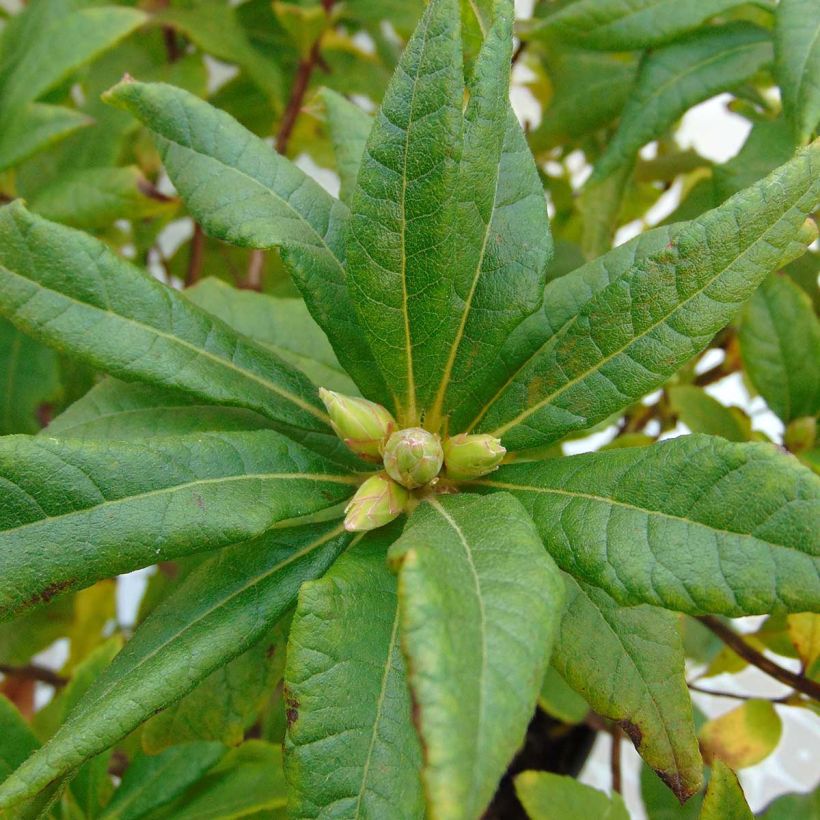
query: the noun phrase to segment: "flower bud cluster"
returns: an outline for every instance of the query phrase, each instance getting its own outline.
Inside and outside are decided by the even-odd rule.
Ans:
[[[412,499],[412,492],[436,484],[443,469],[446,478],[454,480],[472,480],[497,469],[506,452],[500,441],[492,436],[460,434],[446,439],[443,443],[438,435],[418,427],[399,429],[391,413],[379,404],[360,398],[346,396],[322,388],[319,395],[327,409],[334,430],[352,451],[367,461],[384,463],[384,471],[370,477],[361,485],[346,509],[345,528],[350,531],[368,531],[389,523],[407,509]]]

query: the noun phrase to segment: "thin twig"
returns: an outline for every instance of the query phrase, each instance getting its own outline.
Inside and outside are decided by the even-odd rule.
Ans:
[[[620,794],[622,793],[621,758],[621,747],[622,733],[619,726],[616,724],[610,728],[611,736],[611,748],[610,761],[612,785],[613,792]]]
[[[68,680],[62,676],[47,668],[33,664],[17,667],[4,664],[0,664],[0,672],[5,676],[37,681],[59,688],[67,684]]]
[[[759,696],[734,693],[709,690],[692,683],[688,683],[688,688],[692,691],[712,696],[733,699],[742,701],[757,700],[768,700],[772,703],[786,703],[793,697],[793,692],[779,698],[762,698]]]
[[[701,623],[709,629],[738,655],[749,663],[780,682],[816,700],[820,700],[820,686],[812,680],[792,672],[780,666],[756,650],[737,633],[725,625],[716,617],[707,615],[697,618]]]
[[[194,223],[194,233],[191,241],[188,264],[186,271],[185,282],[187,288],[200,280],[204,255],[204,233],[202,228],[198,223]]]

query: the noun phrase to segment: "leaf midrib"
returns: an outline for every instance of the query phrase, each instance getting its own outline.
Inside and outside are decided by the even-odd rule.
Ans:
[[[712,526],[704,522],[665,512],[642,507],[610,497],[577,491],[554,488],[478,479],[478,480],[461,482],[474,486],[482,486],[515,492],[532,492],[542,494],[551,494],[563,496],[575,499],[582,499],[622,508],[645,515],[658,517],[666,520],[675,521],[702,528],[711,533],[752,540],[759,544],[778,547],[787,550],[791,550],[799,555],[811,558],[815,556],[796,547],[778,542],[763,539],[751,533],[740,532]]]
[[[1,264],[0,271],[12,277],[34,286],[35,290],[27,301],[15,307],[15,312],[19,313],[26,304],[40,292],[54,294],[59,298],[77,305],[86,310],[110,316],[121,322],[147,331],[171,343],[192,351],[197,355],[215,362],[227,370],[235,372],[257,383],[328,425],[330,419],[325,413],[272,382],[246,369],[239,367],[234,363],[188,341],[153,326],[123,315],[107,308],[101,308],[83,301],[10,270]],[[225,325],[235,336],[251,347],[257,346],[252,340],[243,338],[242,335]],[[208,317],[213,324],[223,324],[218,318],[208,314]],[[299,427],[283,419],[275,419],[294,427]]]
[[[772,231],[786,219],[788,215],[811,189],[810,185],[809,188],[800,192],[788,208],[781,211],[777,219],[766,227],[761,234],[749,241],[742,251],[702,285],[683,300],[676,303],[673,309],[622,346],[597,361],[594,366],[587,369],[535,404],[528,408],[510,421],[493,431],[492,435],[499,437],[531,416],[592,374],[600,371],[604,366],[643,339],[660,326],[668,323],[670,319],[719,280]],[[558,339],[566,335],[566,331],[580,319],[586,307],[614,283],[612,283],[586,303],[579,313],[566,323],[549,341],[557,344]],[[651,256],[646,262],[633,267],[624,277],[630,277],[645,269],[646,265],[654,260]],[[482,412],[482,418],[499,397],[500,395]],[[673,243],[677,248],[680,244],[680,239],[686,237],[680,237]],[[701,223],[692,223],[700,227]],[[623,281],[622,277],[615,281]]]
[[[479,609],[479,625],[481,640],[481,665],[478,681],[478,713],[475,725],[475,742],[470,784],[474,794],[479,791],[481,785],[478,779],[479,752],[483,733],[485,686],[487,671],[487,620],[479,575],[473,558],[471,549],[459,525],[436,499],[432,498],[428,503],[444,518],[446,522],[455,532],[466,554],[467,562],[474,584],[475,593]]]
[[[372,759],[376,741],[387,689],[387,683],[392,665],[392,658],[398,636],[399,620],[399,612],[398,601],[396,601],[396,608],[384,668],[382,675],[381,684],[376,706],[376,713],[372,728],[370,741],[362,772],[362,780],[355,808],[355,818],[359,818],[361,814],[361,805],[365,793]]]
[[[299,480],[357,485],[361,482],[355,475],[342,475],[307,473],[257,473],[201,479],[114,499],[106,500],[91,506],[56,515],[46,516],[9,529],[0,530],[0,536],[4,536],[51,522],[88,514],[100,509],[115,505],[136,502],[152,497],[180,492],[195,487],[211,484],[224,484],[236,481]]]

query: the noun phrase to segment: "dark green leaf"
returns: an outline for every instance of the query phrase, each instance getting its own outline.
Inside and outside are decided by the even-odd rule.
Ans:
[[[725,325],[768,273],[800,254],[817,233],[804,222],[820,201],[820,141],[761,182],[683,227],[668,247],[636,263],[628,272],[595,294],[591,300],[515,374],[511,382],[484,410],[476,430],[501,436],[507,449],[521,449],[550,443],[574,431],[587,429],[662,385],[679,367],[707,346],[717,331]]]
[[[55,352],[35,341],[19,331],[7,321],[0,319],[0,408],[0,434],[23,433],[35,433],[42,426],[37,412],[43,405],[58,398],[61,388],[58,358]]]
[[[282,767],[282,748],[259,740],[249,740],[229,754],[198,783],[193,786],[174,803],[157,814],[155,820],[229,820],[242,817],[263,817],[267,820],[285,820],[286,789]]]
[[[248,649],[294,604],[301,583],[322,574],[353,538],[337,524],[274,531],[255,542],[227,549],[200,567],[150,615],[112,665],[99,678],[54,737],[0,786],[0,808],[10,807],[45,788],[52,780],[67,774],[120,739],[159,710],[180,699],[217,668]]]
[[[235,245],[258,248],[280,247],[283,258],[290,268],[313,316],[328,336],[341,363],[368,396],[377,401],[385,396],[384,383],[354,315],[345,280],[343,234],[348,217],[347,209],[285,158],[278,155],[264,142],[228,116],[183,90],[164,85],[124,82],[108,92],[107,99],[135,115],[151,129],[170,178],[196,220],[211,235]]]
[[[725,406],[700,388],[693,385],[678,385],[669,388],[667,392],[670,408],[685,425],[694,433],[701,433],[718,436],[734,442],[748,441],[751,437],[751,422],[739,408]]]
[[[17,436],[0,439],[0,479],[4,488],[0,510],[0,574],[5,579],[0,595],[0,615],[4,620],[18,611],[102,578],[198,551],[214,549],[258,536],[276,523],[317,512],[340,503],[354,491],[357,479],[271,430],[245,433],[212,433],[138,443],[81,441]]]
[[[585,699],[572,688],[566,682],[556,670],[554,666],[550,665],[544,678],[538,700],[539,706],[549,715],[568,724],[576,724],[582,722],[589,712],[589,706]]]
[[[786,113],[792,124],[798,142],[806,142],[816,130],[820,117],[820,41],[817,34],[820,29],[820,8],[814,0],[781,0],[777,7],[775,32],[776,70]]]
[[[119,377],[181,389],[208,402],[243,407],[266,415],[293,437],[331,450],[336,448],[315,389],[306,378],[266,350],[238,334],[144,272],[121,259],[100,242],[80,232],[46,221],[28,212],[19,202],[0,210],[0,311],[26,332]]]
[[[348,283],[360,322],[391,392],[400,423],[413,426],[434,393],[447,353],[432,341],[448,320],[451,307],[453,202],[461,140],[463,80],[458,0],[431,0],[401,59],[370,132],[351,204],[351,221],[348,236]]]
[[[110,803],[99,816],[99,820],[139,820],[155,810],[169,803],[195,783],[225,755],[225,748],[222,744],[213,742],[195,742],[176,745],[157,755],[152,756],[141,754],[131,761],[123,776],[122,781]]]
[[[746,306],[742,314],[739,335],[742,356],[746,373],[772,410],[786,423],[796,418],[815,415],[820,411],[820,325],[809,297],[787,277],[775,274],[767,278]]]
[[[288,646],[288,666],[286,671],[288,731],[286,741],[286,772],[291,788],[290,815],[303,818],[322,816],[416,818],[425,814],[420,778],[421,749],[412,723],[410,697],[400,643],[396,580],[385,563],[386,549],[402,530],[396,526],[376,531],[343,555],[324,578],[302,586]]]
[[[723,26],[707,28],[686,37],[677,42],[651,52],[645,57],[640,67],[635,87],[624,109],[618,131],[595,166],[592,180],[601,180],[623,166],[631,166],[640,147],[661,135],[689,108],[732,86],[738,85],[770,62],[772,58],[772,47],[769,33],[748,23],[734,23]],[[673,5],[680,6],[679,0],[669,0]]]
[[[680,799],[686,799],[699,789],[702,781],[702,766],[685,678],[683,649],[676,618],[672,613],[648,606],[622,607],[602,591],[566,576],[567,602],[556,640],[552,663],[573,688],[580,692],[596,712],[619,723],[648,764],[653,767]]]
[[[390,557],[399,574],[399,600],[403,648],[408,658],[409,676],[424,753],[423,780],[430,813],[443,820],[479,816],[490,800],[500,778],[523,739],[547,665],[563,599],[563,582],[520,503],[501,493],[490,498],[450,494],[425,503],[414,512],[401,538],[391,548]]]
[[[602,588],[624,605],[647,603],[692,614],[717,613],[732,616],[766,613],[776,610],[798,612],[815,609],[819,594],[820,535],[815,524],[820,504],[820,480],[796,460],[765,444],[734,444],[715,437],[691,435],[645,447],[629,448],[506,467],[475,484],[515,494],[530,512],[548,549],[564,570]]]
[[[783,795],[769,804],[760,816],[762,820],[818,820],[820,816],[820,789],[815,788],[812,792],[805,794],[789,794]]]

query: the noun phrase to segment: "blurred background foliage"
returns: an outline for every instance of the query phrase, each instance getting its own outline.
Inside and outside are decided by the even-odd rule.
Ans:
[[[383,94],[404,43],[423,9],[423,0],[245,0],[124,0],[0,0],[0,201],[23,197],[39,215],[91,232],[174,288],[192,288],[190,298],[295,360],[308,355],[323,370],[310,376],[345,393],[355,391],[294,291],[276,252],[245,251],[208,238],[190,218],[164,175],[154,144],[132,117],[101,102],[100,95],[127,73],[141,80],[169,82],[211,101],[344,197],[355,179],[358,158],[352,150]],[[529,142],[541,170],[557,247],[547,278],[558,278],[626,240],[654,227],[694,218],[784,163],[817,127],[816,108],[790,98],[788,64],[779,51],[775,2],[703,2],[701,17],[682,26],[600,32],[580,13],[590,0],[537,0],[518,24],[516,94],[524,95]],[[279,624],[265,641],[230,663],[112,752],[84,766],[52,813],[67,818],[282,816],[281,750],[286,710],[281,685],[287,624]],[[631,447],[689,429],[738,441],[774,439],[815,470],[820,470],[816,433],[820,371],[820,328],[817,317],[820,256],[817,247],[767,280],[730,327],[656,395],[603,424],[594,446]],[[57,728],[66,712],[148,612],[201,561],[197,556],[154,569],[133,618],[117,601],[117,581],[99,583],[0,627],[0,779]],[[0,318],[0,434],[38,432],[97,383],[98,374],[29,338]],[[694,690],[714,691],[714,676],[741,673],[764,654],[820,680],[820,617],[800,615],[757,619],[745,625],[744,646],[695,620],[681,617]],[[701,725],[703,752],[742,770],[764,761],[782,741],[782,709],[816,710],[816,704],[781,686],[771,698],[725,692],[733,710]],[[718,164],[679,142],[679,122],[691,107],[728,91],[726,106],[750,126],[738,155]],[[596,723],[585,703],[552,674],[540,705],[556,747],[579,733],[613,729]],[[640,779],[649,818],[696,817],[699,798],[682,808],[647,768]],[[763,431],[746,409],[717,399],[710,388],[732,378],[780,421]],[[770,820],[820,817],[816,796],[785,796],[762,815]],[[62,648],[58,670],[37,657],[57,641]],[[467,67],[481,34],[465,25]],[[555,760],[558,771],[574,771],[579,763]],[[463,0],[466,7],[490,0]],[[71,429],[71,411],[61,424]]]

